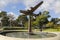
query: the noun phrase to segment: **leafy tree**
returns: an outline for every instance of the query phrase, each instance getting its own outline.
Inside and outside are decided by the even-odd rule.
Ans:
[[[0,13],[0,17],[4,17],[8,15],[6,13],[8,12],[2,11]]]
[[[59,18],[53,18],[52,17],[51,22],[53,22],[54,26],[53,28],[58,28],[58,25],[57,25],[60,20]]]
[[[1,22],[1,26],[5,26],[3,25],[7,26],[7,21],[8,23],[7,19],[8,20],[7,16],[7,12],[3,11],[1,11],[0,14]],[[6,20],[6,24],[5,22]],[[6,19],[5,20],[5,18],[6,18]],[[3,20],[4,20],[4,21],[3,22]]]
[[[40,16],[39,14],[36,18],[36,21],[32,24],[37,25],[38,25],[40,30],[41,31],[42,31],[43,25],[47,23],[48,23],[48,19],[50,16],[48,11],[44,11]]]
[[[14,17],[15,18],[13,14],[8,14],[7,17],[8,15],[10,27],[14,24],[11,23],[14,21]]]
[[[15,27],[18,26],[19,26],[17,21],[16,20],[12,20],[14,21],[11,21],[11,26]]]
[[[48,22],[46,25],[47,28],[53,28],[54,27],[54,23],[52,22]]]
[[[3,17],[1,21],[2,21],[2,25],[5,26],[9,26],[9,20],[8,22],[9,18],[7,16],[5,17]]]
[[[27,16],[25,15],[19,15],[19,17],[17,19],[18,23],[21,25],[25,26],[25,24],[28,20]]]
[[[59,23],[60,19],[58,18],[52,18],[51,21],[52,22],[55,24],[57,24],[58,21]]]

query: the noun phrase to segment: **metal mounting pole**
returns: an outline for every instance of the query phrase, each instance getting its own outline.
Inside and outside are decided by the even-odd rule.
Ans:
[[[31,21],[31,15],[29,15],[28,27],[28,28],[29,31],[27,32],[32,33]]]

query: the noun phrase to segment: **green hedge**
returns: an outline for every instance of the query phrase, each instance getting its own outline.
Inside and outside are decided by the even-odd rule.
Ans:
[[[19,27],[8,27],[10,28],[6,27],[2,29],[5,30],[25,30],[27,28]]]

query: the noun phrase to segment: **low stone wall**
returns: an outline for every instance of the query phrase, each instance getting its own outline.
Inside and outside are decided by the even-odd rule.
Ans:
[[[1,35],[0,36],[0,40],[60,40],[60,33],[53,32],[58,35],[56,37],[46,38],[37,39],[33,39],[25,38],[27,39],[23,38],[19,38],[9,37]]]

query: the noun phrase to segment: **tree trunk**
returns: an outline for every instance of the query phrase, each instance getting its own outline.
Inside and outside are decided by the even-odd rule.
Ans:
[[[10,28],[11,26],[11,19],[10,21]]]
[[[43,27],[43,26],[40,26],[40,30],[42,33]]]
[[[2,21],[1,23],[1,28],[2,26]]]

